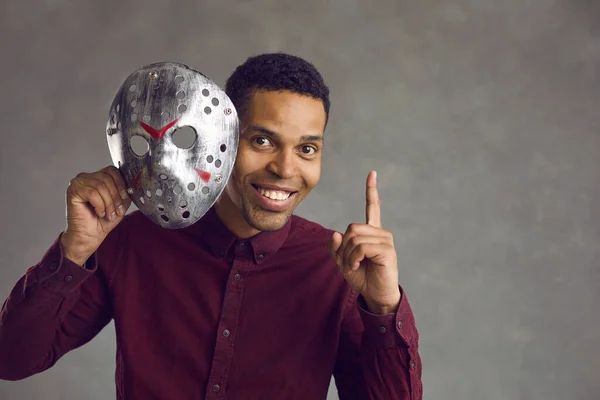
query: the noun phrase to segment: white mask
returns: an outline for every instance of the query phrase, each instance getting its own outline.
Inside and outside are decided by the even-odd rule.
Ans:
[[[190,226],[198,220],[212,207],[223,191],[230,176],[236,159],[239,136],[239,123],[237,113],[232,102],[223,90],[203,74],[184,65],[175,63],[157,63],[140,68],[128,77],[119,90],[111,106],[107,128],[107,139],[113,163],[121,172],[133,202],[143,214],[162,227],[174,229]]]

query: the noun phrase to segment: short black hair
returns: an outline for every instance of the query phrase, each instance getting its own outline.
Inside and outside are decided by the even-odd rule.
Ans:
[[[268,53],[250,57],[242,64],[236,68],[226,82],[226,93],[232,101],[240,117],[246,112],[247,101],[256,90],[278,91],[288,91],[322,100],[326,115],[326,121],[328,120],[330,107],[329,90],[322,76],[313,64],[297,56],[284,53]]]

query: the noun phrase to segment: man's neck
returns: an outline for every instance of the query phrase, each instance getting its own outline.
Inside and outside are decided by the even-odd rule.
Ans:
[[[242,210],[234,204],[225,191],[214,206],[217,215],[220,220],[237,238],[245,239],[256,235],[261,232],[248,224],[242,214]]]

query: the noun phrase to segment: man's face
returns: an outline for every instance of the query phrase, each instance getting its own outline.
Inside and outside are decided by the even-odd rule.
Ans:
[[[255,91],[248,101],[246,110],[240,121],[240,138],[236,163],[224,193],[239,210],[246,224],[258,231],[272,231],[282,228],[298,205],[319,181],[321,169],[321,156],[326,116],[322,100],[286,91]]]

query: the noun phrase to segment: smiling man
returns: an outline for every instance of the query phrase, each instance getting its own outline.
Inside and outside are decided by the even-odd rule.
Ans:
[[[392,234],[382,227],[375,172],[368,174],[365,190],[366,219],[362,223],[351,221],[345,233],[335,232],[294,215],[294,210],[320,180],[322,151],[330,104],[329,91],[316,67],[301,58],[281,53],[251,57],[230,76],[225,87],[241,118],[237,160],[226,188],[212,209],[191,227],[175,230],[161,229],[138,211],[125,215],[130,203],[120,172],[112,167],[74,178],[67,191],[67,226],[37,265],[31,267],[14,288],[2,309],[0,332],[0,379],[20,380],[50,368],[66,353],[88,342],[112,320],[115,325],[117,341],[116,389],[118,399],[325,399],[333,375],[341,399],[417,400],[422,397],[418,334],[407,298],[398,283],[398,269]]]
[[[281,229],[287,222],[294,210],[319,181],[321,168],[321,152],[323,144],[323,133],[327,117],[323,100],[294,92],[256,89],[240,95],[248,99],[242,110],[240,143],[238,149],[239,155],[224,195],[217,204],[217,213],[227,226],[239,237],[250,237],[262,231],[272,231]],[[323,87],[323,97],[327,93]],[[236,78],[235,74],[229,82]],[[233,99],[238,94],[234,92]]]

